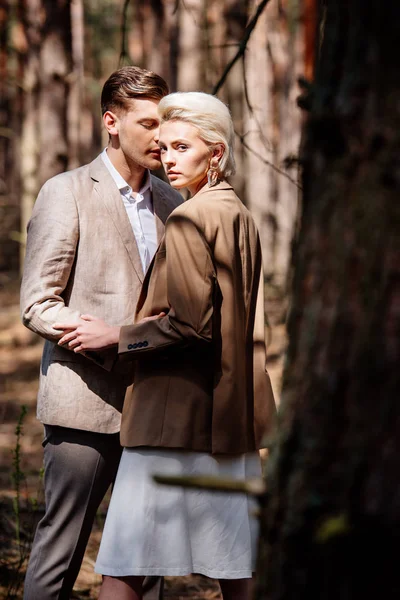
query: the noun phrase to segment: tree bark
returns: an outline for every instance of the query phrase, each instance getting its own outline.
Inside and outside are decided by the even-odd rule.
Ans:
[[[9,57],[8,53],[9,35],[9,26],[10,6],[8,0],[0,0],[0,161],[0,195],[4,194],[7,188],[7,172],[9,172],[9,163],[8,165],[11,130],[8,126],[11,120],[9,99],[10,97],[7,81]]]
[[[19,15],[22,23],[26,45],[22,69],[23,81],[23,94],[21,100],[22,116],[20,154],[20,166],[21,198],[20,203],[21,225],[20,269],[22,269],[25,251],[26,231],[27,224],[30,217],[39,186],[38,174],[40,150],[39,139],[39,74],[41,34],[43,13],[41,0],[19,0]]]
[[[10,81],[9,64],[10,60],[9,53],[10,3],[6,0],[0,0],[0,276],[2,271],[7,271],[16,265],[13,256],[15,252],[15,244],[10,239],[10,231],[16,228],[16,202],[11,193],[12,171],[12,153],[14,138],[14,134],[12,126],[12,87]],[[2,282],[0,278],[0,287]]]
[[[293,256],[295,272],[289,331],[290,340],[281,406],[280,433],[272,453],[269,477],[269,502],[264,514],[264,532],[268,540],[268,558],[264,564],[259,593],[269,600],[302,600],[396,598],[400,592],[400,580],[396,550],[400,540],[400,414],[399,403],[400,263],[399,246],[400,202],[399,152],[400,148],[400,75],[398,70],[400,5],[393,0],[382,4],[379,0],[325,0],[321,7],[319,26],[323,17],[322,43],[312,94],[311,112],[304,134],[303,204],[300,230]]]
[[[250,9],[248,1],[227,0],[222,13],[219,17],[219,22],[225,24],[221,41],[224,45],[221,52],[223,61],[219,72],[219,76],[235,55],[244,36],[245,29],[248,22]],[[219,95],[221,99],[227,102],[231,112],[236,131],[242,132],[244,128],[244,115],[246,110],[245,93],[247,93],[247,74],[243,57],[234,66]],[[246,154],[240,140],[236,137],[235,144],[236,175],[231,179],[237,195],[247,203],[246,192],[246,173],[247,169]]]
[[[179,68],[177,81],[178,91],[191,91],[204,89],[204,82],[202,79],[202,60],[204,53],[203,41],[201,28],[203,23],[203,6],[204,0],[185,0],[184,4],[180,4],[178,8],[179,22]]]
[[[271,285],[270,292],[278,295],[280,305],[284,307],[282,297],[286,292],[291,243],[293,235],[298,205],[298,186],[270,166],[274,165],[285,172],[284,159],[288,156],[297,156],[300,138],[300,115],[295,102],[297,87],[296,79],[303,71],[300,14],[292,7],[297,5],[285,0],[279,4],[269,3],[260,18],[249,42],[246,54],[247,90],[247,100],[244,107],[243,124],[242,130],[247,147],[244,171],[246,175],[246,201],[259,227],[263,253],[265,275]],[[297,174],[295,168],[290,171],[291,178],[296,182]]]
[[[72,169],[82,165],[82,130],[84,124],[85,130],[89,124],[89,131],[91,122],[86,113],[84,103],[84,12],[82,0],[71,0],[70,8],[71,10],[71,43],[72,71],[70,76],[69,95],[67,109],[67,123],[68,129],[67,133],[68,143],[68,168]],[[90,132],[88,132],[87,138],[91,138]]]
[[[67,117],[68,103],[72,65],[71,4],[71,0],[43,0],[43,7],[45,16],[40,53],[40,82],[39,107],[39,124],[41,151],[39,170],[39,178],[41,183],[58,173],[65,171],[68,166],[68,150]]]

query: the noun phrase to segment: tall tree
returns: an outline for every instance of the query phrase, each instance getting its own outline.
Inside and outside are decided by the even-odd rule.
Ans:
[[[22,237],[20,266],[22,267],[25,250],[24,241],[28,221],[30,217],[33,205],[39,186],[38,175],[40,150],[39,131],[39,124],[40,50],[43,13],[41,0],[18,0],[18,13],[24,37],[26,41],[25,51],[20,53],[20,73],[22,80],[23,93],[20,99],[21,116],[21,133],[19,174],[21,183],[21,229]]]
[[[14,249],[14,244],[10,243],[9,236],[10,229],[15,221],[15,206],[10,191],[12,165],[13,131],[12,126],[11,91],[9,67],[10,59],[9,55],[10,45],[9,41],[10,33],[10,3],[6,0],[0,0],[0,237],[1,241],[0,262],[0,272],[6,270],[9,262],[13,263],[12,256]]]
[[[399,247],[400,201],[399,151],[400,147],[400,73],[398,68],[400,7],[398,1],[363,0],[325,0],[320,6],[319,28],[321,49],[312,91],[310,116],[306,125],[303,155],[303,181],[304,193],[301,227],[294,253],[293,306],[289,323],[290,344],[281,407],[281,429],[270,466],[268,514],[264,516],[268,525],[268,561],[263,566],[263,597],[272,600],[309,600],[379,598],[399,598],[400,582],[396,549],[400,540],[400,370],[400,262]]]
[[[10,120],[9,91],[6,84],[7,80],[9,57],[9,41],[8,43],[9,31],[10,7],[8,0],[0,0],[0,161],[0,193],[4,192],[4,188],[6,184],[6,174],[9,168],[8,161],[8,157],[9,141],[11,132],[8,126]]]
[[[39,167],[39,176],[41,184],[54,175],[68,169],[68,133],[67,120],[68,102],[72,69],[71,0],[42,0],[42,9],[44,13],[44,18],[40,51],[40,80],[39,103],[39,129],[40,141],[42,149]]]
[[[19,0],[19,12],[27,43],[23,68],[23,91],[20,174],[21,178],[21,231],[24,236],[35,198],[41,184],[51,177],[67,168],[69,154],[67,116],[72,67],[71,8],[71,0]],[[24,247],[22,243],[21,248],[21,265],[23,261]]]
[[[247,197],[248,205],[257,220],[261,235],[266,276],[277,289],[286,291],[286,283],[290,258],[290,249],[298,203],[298,193],[296,168],[286,172],[284,161],[287,156],[297,156],[300,138],[300,115],[295,102],[297,90],[296,78],[303,72],[303,59],[301,15],[298,3],[283,0],[278,3],[269,3],[260,18],[249,42],[246,57],[247,89],[243,132],[247,151],[245,164]]]
[[[69,77],[69,94],[67,110],[68,168],[75,168],[79,166],[83,163],[82,156],[82,132],[85,114],[84,97],[84,15],[83,0],[71,0],[70,7],[71,12],[70,16],[71,30],[71,45],[72,71]]]

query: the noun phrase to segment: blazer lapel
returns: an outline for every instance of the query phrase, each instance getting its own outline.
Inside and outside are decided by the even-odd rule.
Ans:
[[[154,176],[151,177],[152,185],[152,192],[153,206],[156,224],[157,236],[158,243],[160,243],[164,235],[165,227],[165,223],[171,211],[171,208],[168,203],[168,200],[165,195],[164,192],[158,182],[158,179]]]
[[[127,251],[135,271],[141,283],[143,282],[144,275],[136,240],[128,217],[118,189],[113,179],[103,161],[100,155],[90,164],[90,174],[95,183],[95,189],[100,199],[105,206],[116,228]]]

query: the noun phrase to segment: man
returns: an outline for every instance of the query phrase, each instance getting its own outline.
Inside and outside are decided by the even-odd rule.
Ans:
[[[145,272],[163,234],[165,221],[173,209],[182,202],[182,197],[165,183],[149,174],[149,170],[160,167],[160,155],[157,143],[159,124],[157,104],[169,90],[164,80],[154,73],[135,67],[126,67],[113,73],[104,85],[101,100],[104,125],[109,133],[109,146],[91,163],[73,171],[58,175],[47,182],[39,193],[28,228],[27,250],[21,292],[21,310],[24,324],[46,339],[42,359],[37,414],[45,429],[44,448],[46,512],[37,528],[26,578],[24,600],[68,600],[78,574],[97,509],[116,474],[121,451],[119,441],[120,415],[126,390],[131,382],[130,371],[110,374],[88,358],[56,345],[62,334],[53,328],[55,322],[78,322],[82,313],[93,313],[116,325],[131,324]],[[109,358],[96,355],[97,362]]]

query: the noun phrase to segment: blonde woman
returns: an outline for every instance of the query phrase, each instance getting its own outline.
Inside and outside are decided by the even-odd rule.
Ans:
[[[196,92],[169,94],[158,104],[161,123],[159,143],[163,165],[172,187],[176,189],[188,188],[191,198],[173,212],[166,223],[166,234],[147,273],[137,307],[136,324],[124,327],[111,326],[89,315],[82,315],[87,324],[78,326],[62,325],[63,330],[72,329],[61,339],[77,352],[88,352],[118,345],[119,356],[135,360],[135,382],[133,394],[124,404],[121,439],[124,448],[95,570],[105,576],[99,599],[139,600],[142,596],[142,583],[145,575],[184,575],[193,572],[219,579],[224,600],[246,600],[249,596],[256,549],[256,525],[249,512],[249,500],[243,495],[220,494],[171,488],[160,489],[151,481],[154,472],[186,475],[203,474],[240,479],[260,475],[259,450],[263,433],[270,427],[275,408],[269,378],[265,368],[265,355],[262,289],[259,285],[262,265],[258,232],[250,214],[235,194],[226,177],[234,172],[233,128],[229,109],[214,96]]]

